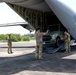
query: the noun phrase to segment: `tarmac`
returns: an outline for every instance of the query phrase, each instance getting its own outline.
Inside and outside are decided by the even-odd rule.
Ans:
[[[13,43],[13,47],[12,48],[13,52],[12,54],[8,54],[7,51],[7,47],[6,43],[0,43],[0,75],[76,75],[76,49],[74,46],[72,49],[70,53],[62,52],[57,52],[53,54],[51,54],[43,53],[43,59],[41,60],[36,60],[35,57],[35,42],[31,42],[25,43],[27,42],[23,42],[19,43]]]

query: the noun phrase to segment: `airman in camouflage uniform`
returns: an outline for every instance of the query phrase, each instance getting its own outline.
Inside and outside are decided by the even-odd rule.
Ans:
[[[36,43],[36,55],[35,53],[36,59],[42,59],[42,36],[48,33],[48,30],[44,33],[40,31],[40,29],[39,27],[35,33]]]
[[[9,54],[13,53],[12,50],[12,45],[11,38],[11,34],[8,34],[8,52]]]
[[[70,52],[70,34],[65,31],[64,33],[65,35],[65,40],[64,38],[65,42],[65,46],[66,52]]]

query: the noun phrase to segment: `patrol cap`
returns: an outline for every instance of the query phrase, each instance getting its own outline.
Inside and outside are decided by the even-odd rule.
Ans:
[[[39,28],[37,28],[36,31],[40,30],[41,32],[41,29]]]

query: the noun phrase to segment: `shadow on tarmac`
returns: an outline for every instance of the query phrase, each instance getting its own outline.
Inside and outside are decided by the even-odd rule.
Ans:
[[[43,53],[43,59],[41,60],[35,60],[35,53],[34,52],[32,53],[22,55],[14,57],[0,57],[0,61],[3,60],[3,63],[0,64],[0,74],[3,75],[9,75],[18,73],[24,71],[30,71],[28,72],[33,71],[48,72],[54,72],[69,73],[76,73],[76,59],[70,59],[72,58],[71,55],[75,56],[76,58],[76,52],[75,54],[76,51],[71,51],[73,52],[69,53],[58,52],[54,54],[49,54]],[[69,58],[64,58],[64,57],[68,57]],[[8,61],[5,61],[6,60]]]

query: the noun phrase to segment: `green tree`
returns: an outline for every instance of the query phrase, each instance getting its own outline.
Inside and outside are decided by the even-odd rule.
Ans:
[[[11,38],[13,42],[18,42],[18,40],[16,36],[12,35]]]
[[[24,41],[30,41],[30,36],[24,36],[26,35],[22,36],[21,40]]]

